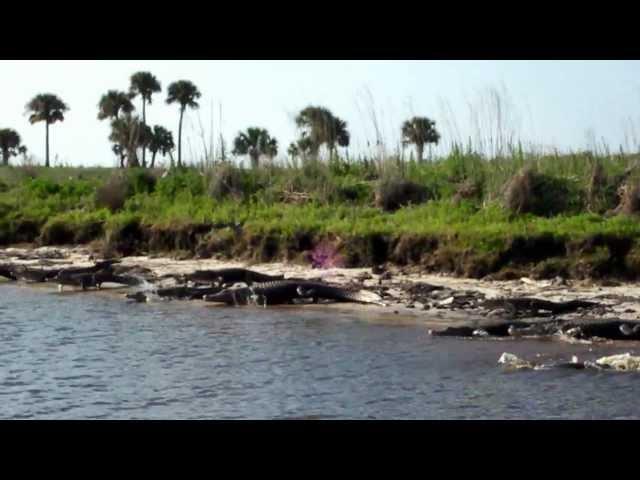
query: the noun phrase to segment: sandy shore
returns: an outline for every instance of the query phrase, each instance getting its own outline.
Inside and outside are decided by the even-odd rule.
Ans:
[[[378,318],[396,321],[417,321],[433,329],[490,319],[494,312],[481,311],[469,305],[457,307],[460,299],[479,297],[490,299],[509,297],[530,297],[552,301],[585,300],[598,302],[604,307],[597,312],[598,318],[614,318],[633,321],[640,319],[640,283],[620,283],[610,282],[600,285],[590,282],[577,282],[558,279],[551,281],[536,281],[525,278],[514,281],[488,281],[427,274],[391,267],[386,268],[381,274],[374,274],[370,268],[337,268],[321,270],[299,265],[279,263],[259,264],[248,264],[240,262],[225,262],[211,259],[179,260],[163,257],[135,256],[122,258],[122,267],[137,267],[150,270],[155,278],[170,274],[184,274],[199,269],[214,269],[232,267],[245,267],[268,274],[284,274],[286,278],[320,279],[336,284],[369,289],[381,294],[386,306],[351,304],[306,305],[295,308],[315,308],[367,313]],[[93,264],[90,251],[82,247],[43,247],[39,248],[10,248],[0,249],[0,263],[20,264],[46,268],[78,266],[89,266]],[[435,297],[423,302],[415,300],[415,296],[409,293],[411,285],[428,284],[442,288]],[[170,285],[171,279],[166,279],[159,282]]]

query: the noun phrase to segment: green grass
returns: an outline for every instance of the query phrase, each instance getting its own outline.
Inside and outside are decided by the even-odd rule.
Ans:
[[[640,239],[640,223],[636,218],[588,213],[585,201],[594,165],[600,164],[609,180],[619,176],[639,159],[628,155],[594,156],[590,154],[553,155],[541,156],[514,149],[509,157],[486,159],[472,152],[455,149],[450,155],[429,164],[403,163],[389,158],[381,171],[371,162],[348,163],[338,159],[329,164],[309,163],[300,167],[271,166],[252,171],[222,165],[203,172],[194,168],[173,171],[162,178],[160,172],[126,171],[104,168],[0,168],[0,244],[26,240],[54,243],[59,240],[78,242],[116,238],[124,232],[135,232],[138,227],[170,230],[205,224],[242,224],[245,234],[256,236],[274,236],[287,240],[305,233],[314,237],[357,238],[416,236],[441,238],[451,248],[485,254],[502,251],[512,238],[547,235],[573,242],[599,235]],[[555,216],[514,215],[503,207],[502,199],[506,183],[525,166],[545,175],[563,187],[563,210]],[[406,206],[394,212],[386,212],[374,207],[374,194],[381,180],[403,178],[427,187],[431,200],[423,204]],[[115,176],[119,176],[121,194],[126,200],[123,207],[114,211],[98,207],[95,192]],[[471,182],[479,187],[479,195],[465,200],[453,199],[462,182]],[[303,204],[284,203],[287,192],[303,193],[309,199]],[[614,208],[616,204],[607,204],[606,209]]]

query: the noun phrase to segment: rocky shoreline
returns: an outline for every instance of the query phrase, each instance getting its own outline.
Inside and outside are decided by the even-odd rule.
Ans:
[[[379,297],[384,305],[349,303],[322,303],[318,305],[299,305],[294,308],[324,308],[358,312],[392,321],[409,321],[421,323],[434,335],[447,335],[465,337],[549,337],[570,342],[624,341],[626,345],[640,340],[640,283],[630,283],[575,281],[558,278],[551,280],[536,281],[526,278],[507,281],[491,281],[425,274],[417,270],[384,265],[371,268],[335,268],[323,270],[293,264],[275,263],[247,265],[241,262],[230,263],[211,259],[195,260],[176,260],[164,257],[146,256],[122,257],[117,265],[117,274],[141,279],[128,285],[126,292],[144,291],[152,288],[173,288],[180,284],[180,277],[197,271],[241,267],[267,275],[282,275],[286,279],[313,280],[355,291],[369,292]],[[94,263],[90,250],[80,247],[43,247],[39,248],[0,248],[0,279],[2,269],[48,270],[91,267]]]

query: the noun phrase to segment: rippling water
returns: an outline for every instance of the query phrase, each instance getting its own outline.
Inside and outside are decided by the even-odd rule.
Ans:
[[[563,370],[504,372],[495,363],[505,350],[528,359],[569,359],[573,353],[585,358],[636,350],[619,346],[593,347],[532,340],[470,340],[430,337],[421,325],[368,321],[365,315],[316,310],[223,308],[181,303],[131,304],[112,294],[59,294],[49,289],[20,287],[6,283],[0,287],[0,418],[27,419],[273,419],[296,418],[339,419],[576,418],[638,418],[636,402],[640,394],[640,374]]]

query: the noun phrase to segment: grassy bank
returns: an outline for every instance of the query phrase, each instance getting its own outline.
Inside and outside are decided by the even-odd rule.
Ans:
[[[204,170],[191,168],[164,173],[150,170],[0,168],[0,244],[33,242],[44,245],[86,243],[105,254],[130,254],[138,252],[171,252],[183,255],[216,256],[264,261],[279,260],[360,266],[391,262],[401,265],[419,265],[425,270],[444,271],[466,276],[507,278],[521,275],[636,278],[640,273],[640,223],[633,214],[620,214],[619,188],[636,186],[635,156],[585,154],[540,156],[514,150],[509,157],[492,159],[455,149],[450,156],[426,164],[403,163],[391,158],[381,163],[332,161],[329,165],[311,162],[301,166],[293,165],[246,170],[223,164]],[[633,213],[633,194],[623,206]]]

